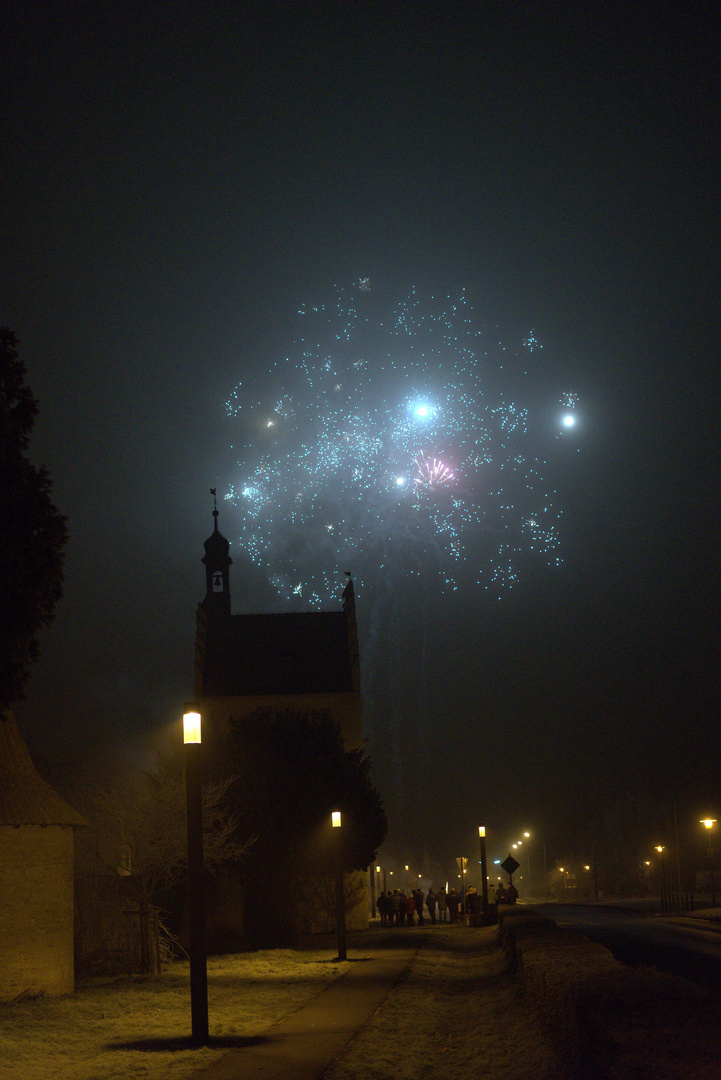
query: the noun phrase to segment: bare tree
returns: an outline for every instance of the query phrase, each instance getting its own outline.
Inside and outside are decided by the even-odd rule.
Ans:
[[[99,868],[104,876],[116,878],[128,905],[137,912],[140,926],[141,971],[159,972],[161,956],[171,937],[161,921],[157,897],[184,877],[187,869],[187,841],[184,775],[179,766],[158,755],[155,771],[130,771],[109,784],[92,789],[85,813],[93,827],[84,846],[85,871],[96,873]],[[228,809],[226,795],[235,777],[209,783],[203,789],[204,861],[206,872],[213,873],[222,865],[242,859],[253,843],[252,839],[238,840],[237,819]]]

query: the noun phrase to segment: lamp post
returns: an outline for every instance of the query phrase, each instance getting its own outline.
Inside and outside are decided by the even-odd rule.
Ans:
[[[479,825],[479,837],[481,866],[483,922],[485,926],[488,922],[488,898],[487,865],[486,840],[485,824]]]
[[[528,846],[527,850],[528,880],[526,886],[526,894],[529,898],[531,895],[531,875],[530,852],[530,846]],[[523,836],[527,839],[531,839],[531,834],[528,832],[524,832]]]
[[[201,730],[201,715],[195,704],[188,704],[185,709],[183,718],[186,776],[186,800],[188,867],[188,906],[189,912],[191,1013],[192,1039],[195,1044],[205,1044],[208,1040],[208,1018],[207,973],[205,933],[202,785]]]
[[[713,846],[711,842],[711,831],[716,823],[716,819],[707,818],[700,821],[707,830],[709,842],[708,851],[710,859],[711,890],[712,892],[712,907],[716,906],[715,884],[713,860],[714,852]]]
[[[343,961],[347,959],[346,940],[345,907],[343,873],[341,857],[341,811],[333,811],[331,817],[332,827],[335,831],[335,867],[336,889],[336,914],[338,949],[338,959]]]
[[[370,887],[370,915],[374,918],[376,914],[376,873],[374,868],[372,865],[369,869]]]
[[[661,893],[665,893],[665,868],[664,855],[665,847],[662,845],[655,845],[655,850],[660,854],[661,870]]]

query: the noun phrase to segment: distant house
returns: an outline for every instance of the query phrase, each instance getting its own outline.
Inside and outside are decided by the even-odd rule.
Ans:
[[[22,996],[68,994],[74,991],[74,829],[88,824],[38,775],[11,711],[0,713],[0,1001],[6,1002]]]

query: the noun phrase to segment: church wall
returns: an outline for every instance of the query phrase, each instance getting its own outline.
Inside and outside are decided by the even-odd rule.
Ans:
[[[0,1001],[8,1001],[24,993],[53,995],[68,994],[74,992],[74,837],[72,827],[23,825],[0,827]]]

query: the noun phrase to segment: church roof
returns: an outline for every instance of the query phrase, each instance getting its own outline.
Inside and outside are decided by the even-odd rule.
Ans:
[[[11,826],[33,825],[40,826],[87,826],[85,819],[65,802],[39,775],[20,733],[13,712],[0,712],[0,825]]]
[[[251,614],[233,615],[224,620],[207,619],[205,630],[202,694],[206,696],[250,696],[353,692],[353,661],[345,611],[269,614]]]

